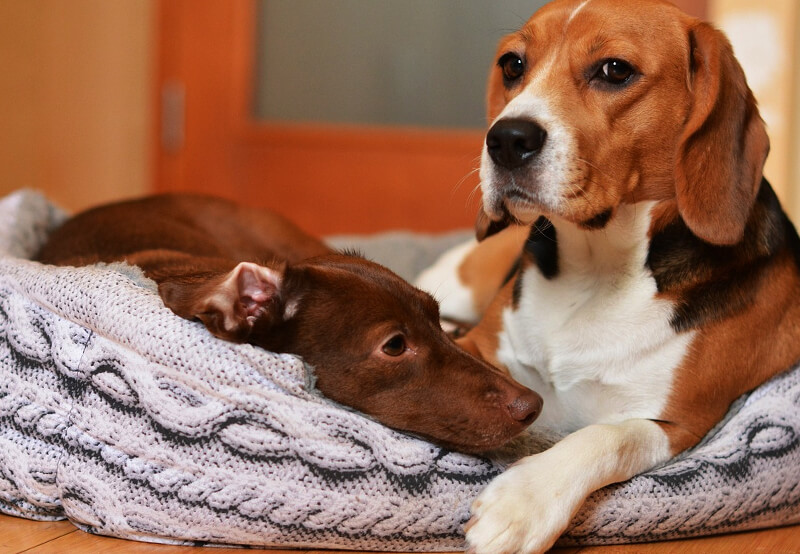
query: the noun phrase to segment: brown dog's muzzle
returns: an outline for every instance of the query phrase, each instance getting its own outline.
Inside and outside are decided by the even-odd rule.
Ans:
[[[507,405],[508,412],[512,419],[520,424],[524,428],[532,424],[541,412],[543,405],[543,399],[539,394],[531,390],[525,390],[518,396],[514,397]]]

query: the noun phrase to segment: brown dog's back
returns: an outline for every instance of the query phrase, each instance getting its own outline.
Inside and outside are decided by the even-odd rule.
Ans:
[[[168,250],[196,256],[224,258],[239,261],[253,261],[262,262],[276,260],[292,262],[332,252],[321,240],[308,235],[284,218],[274,213],[241,206],[221,199],[196,195],[167,194],[132,200],[95,208],[77,215],[54,232],[37,256],[38,261],[59,265],[83,265],[100,261],[107,262],[120,260],[133,253],[151,250]]]

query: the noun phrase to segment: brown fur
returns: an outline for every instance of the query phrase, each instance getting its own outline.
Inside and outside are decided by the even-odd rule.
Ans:
[[[500,41],[497,58],[508,51],[523,55],[529,64],[524,80],[510,88],[504,85],[500,69],[495,67],[489,77],[488,116],[491,121],[541,68],[538,60],[550,59],[554,48],[559,60],[573,60],[554,69],[543,97],[577,128],[578,152],[591,152],[590,161],[574,166],[576,187],[564,215],[577,224],[591,220],[623,202],[677,198],[681,214],[697,235],[713,242],[729,244],[740,239],[750,205],[757,191],[769,143],[754,101],[727,40],[720,32],[665,3],[626,3],[626,17],[605,20],[601,31],[585,26],[592,18],[580,18],[570,23],[563,38],[564,18],[576,5],[546,5],[521,30]],[[598,59],[607,56],[625,58],[641,72],[637,86],[611,94],[591,86],[574,86],[575,80],[584,80],[587,69],[578,60]],[[605,2],[594,0],[583,11],[603,12]]]
[[[495,363],[499,357],[520,381],[541,385],[545,403],[556,404],[542,421],[569,434],[546,451],[528,457],[493,481],[475,502],[466,538],[474,552],[543,552],[555,543],[591,492],[647,471],[699,441],[725,414],[735,399],[800,361],[800,239],[762,173],[769,142],[756,104],[727,40],[721,33],[660,0],[556,0],[545,5],[517,32],[501,42],[489,83],[488,106],[490,121],[481,169],[484,208],[489,221],[478,220],[478,237],[496,232],[508,223],[533,224],[513,287],[506,285],[475,328],[460,341]]]
[[[395,428],[420,435],[444,445],[467,451],[481,451],[499,446],[525,428],[538,414],[542,399],[486,363],[470,356],[452,342],[439,327],[437,303],[428,295],[416,289],[385,268],[357,256],[338,254],[275,214],[241,207],[218,199],[181,195],[165,195],[104,206],[78,215],[56,230],[38,255],[39,261],[61,265],[78,265],[125,260],[140,267],[156,283],[165,305],[183,318],[201,320],[217,337],[237,342],[247,342],[271,351],[297,354],[314,368],[317,388],[329,398],[355,408]],[[397,352],[392,344],[399,336],[402,342]]]
[[[509,281],[495,294],[494,299],[483,314],[478,325],[463,337],[459,338],[456,342],[463,348],[472,354],[481,358],[508,374],[509,370],[501,364],[497,357],[497,353],[499,346],[499,333],[503,327],[502,318],[502,310],[511,303],[514,283]]]
[[[689,353],[678,370],[662,419],[669,422],[676,422],[676,426],[668,431],[673,449],[677,452],[691,446],[722,418],[733,400],[751,390],[781,371],[789,368],[800,359],[800,278],[794,256],[786,250],[779,254],[761,271],[756,284],[757,292],[745,308],[730,316],[701,327],[698,335],[692,343]]]
[[[499,66],[490,73],[487,101],[490,122],[541,71],[549,71],[546,88],[537,91],[558,116],[576,128],[575,191],[567,196],[559,216],[579,226],[613,212],[621,203],[656,200],[650,232],[652,243],[648,264],[658,285],[660,296],[676,304],[672,325],[678,331],[699,330],[677,374],[663,422],[677,452],[694,443],[722,417],[733,399],[800,360],[800,308],[798,304],[800,241],[761,172],[770,144],[753,96],[726,37],[711,26],[686,15],[668,3],[592,0],[571,23],[564,23],[581,2],[557,2],[544,6],[521,30],[500,41],[496,60],[509,51],[523,58],[527,67],[519,82],[507,83]],[[623,58],[638,70],[634,84],[609,91],[587,82],[587,59]],[[507,204],[488,213],[504,213],[497,222],[480,215],[476,229],[479,238],[497,231],[515,219]],[[490,324],[479,324],[466,339],[476,344],[490,344],[490,339],[474,337],[485,332],[494,335],[499,307],[494,303],[487,312]],[[624,4],[625,17],[607,17]],[[563,60],[545,69],[543,60]],[[500,295],[507,303],[512,300],[504,288]]]

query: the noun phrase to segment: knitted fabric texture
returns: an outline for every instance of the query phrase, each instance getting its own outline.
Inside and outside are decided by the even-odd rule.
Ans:
[[[165,543],[211,543],[285,547],[423,551],[451,550],[463,547],[463,530],[472,500],[504,466],[500,461],[454,453],[402,434],[324,399],[310,387],[306,368],[300,359],[215,339],[199,324],[181,319],[163,306],[152,282],[123,263],[71,269],[47,266],[28,260],[64,216],[38,194],[22,190],[0,200],[0,512],[40,520],[67,519],[92,533]],[[800,522],[800,369],[780,375],[737,403],[727,418],[700,446],[662,467],[595,493],[578,513],[562,542],[595,544],[658,540]]]

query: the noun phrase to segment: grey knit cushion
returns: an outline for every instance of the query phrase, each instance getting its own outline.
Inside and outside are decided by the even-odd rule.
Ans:
[[[470,502],[506,462],[452,453],[395,431],[321,397],[306,380],[306,368],[298,358],[216,340],[199,324],[180,319],[163,306],[152,284],[135,269],[121,264],[66,269],[46,266],[28,260],[63,215],[38,194],[22,191],[0,200],[0,512],[35,519],[68,519],[89,532],[158,542],[243,544],[264,546],[388,550],[451,550],[463,546],[462,524],[468,519]],[[584,544],[641,541],[724,532],[800,521],[800,369],[777,377],[737,404],[724,422],[700,446],[663,467],[595,493],[577,515],[564,540]],[[416,247],[429,259],[432,237],[402,236],[403,257],[394,234],[388,262],[404,260],[406,276],[425,263],[414,259]],[[341,239],[368,252],[381,242]],[[436,251],[461,237],[443,237]]]

